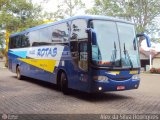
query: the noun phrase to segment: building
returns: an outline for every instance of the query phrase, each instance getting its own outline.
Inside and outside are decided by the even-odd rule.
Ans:
[[[150,53],[145,51],[141,52],[143,51],[140,51],[140,58],[141,66],[146,72],[147,69],[147,65],[148,67],[150,63],[149,56]],[[151,62],[152,66],[152,68],[160,68],[160,52],[152,53],[151,51],[152,58]]]
[[[144,68],[142,69],[146,71],[146,66],[150,64],[149,61],[149,56],[141,52],[140,51],[140,56],[141,68]]]
[[[160,52],[157,54],[156,54],[152,60],[152,67],[155,68],[160,68]]]
[[[160,43],[155,43],[151,42],[151,47],[149,48],[147,47],[146,40],[141,40],[139,44],[140,46],[139,45],[140,54],[141,68],[142,66],[143,70],[147,70],[148,71],[150,67],[149,67],[150,63],[150,54],[151,56],[151,65],[152,65],[151,67],[160,68]]]

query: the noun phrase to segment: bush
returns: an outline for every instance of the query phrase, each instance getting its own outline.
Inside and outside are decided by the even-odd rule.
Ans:
[[[157,71],[158,74],[160,74],[160,68],[158,68]]]
[[[156,73],[160,74],[160,68],[151,68],[150,71],[150,73]]]
[[[156,72],[156,68],[151,68],[150,71],[150,73],[155,73]]]

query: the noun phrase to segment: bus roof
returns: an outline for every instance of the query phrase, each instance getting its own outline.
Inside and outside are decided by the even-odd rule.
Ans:
[[[60,21],[53,22],[45,24],[44,24],[37,26],[24,30],[25,31],[15,33],[10,35],[10,37],[12,37],[23,34],[29,32],[33,31],[47,27],[61,23],[74,20],[77,19],[82,19],[91,20],[95,19],[100,20],[108,20],[113,21],[126,23],[130,24],[134,24],[133,23],[128,21],[112,17],[106,16],[92,15],[85,15],[81,16],[76,16],[65,19],[60,20]]]

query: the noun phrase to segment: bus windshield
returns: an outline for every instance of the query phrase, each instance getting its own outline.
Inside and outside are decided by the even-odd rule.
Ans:
[[[127,68],[136,68],[140,66],[138,47],[138,46],[135,33],[134,25],[125,23],[109,21],[95,20],[94,19],[91,23],[91,26],[94,30],[96,32],[97,40],[96,44],[92,45],[92,57],[93,63],[102,66],[120,67]]]

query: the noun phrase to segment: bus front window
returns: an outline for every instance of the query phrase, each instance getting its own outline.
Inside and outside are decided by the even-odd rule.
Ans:
[[[92,45],[92,59],[93,63],[98,65],[101,66],[116,67],[120,67],[135,68],[139,67],[139,57],[138,52],[137,43],[135,35],[134,25],[130,24],[123,23],[110,21],[94,20],[91,22],[91,26],[94,30],[96,32],[97,42],[96,44]]]
[[[117,23],[118,30],[119,36],[122,55],[121,56],[122,63],[122,67],[129,67],[136,68],[140,67],[140,62],[139,58],[138,45],[136,38],[134,26],[135,25],[123,23]]]

